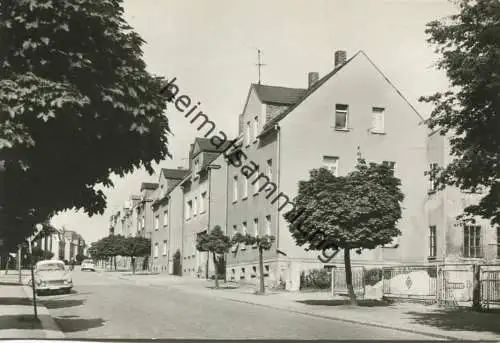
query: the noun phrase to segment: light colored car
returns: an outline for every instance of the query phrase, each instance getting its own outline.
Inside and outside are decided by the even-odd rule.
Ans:
[[[87,260],[83,260],[81,264],[81,271],[95,271],[95,266],[93,261],[89,259],[85,259]]]
[[[73,286],[71,275],[67,270],[63,261],[55,260],[45,260],[37,262],[34,270],[35,282],[35,288],[38,295],[43,292],[58,291],[62,291],[66,293],[70,292]]]

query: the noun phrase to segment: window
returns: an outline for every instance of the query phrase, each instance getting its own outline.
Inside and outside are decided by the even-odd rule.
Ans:
[[[247,234],[247,222],[243,222],[242,227],[242,234],[245,235]]]
[[[187,200],[186,207],[186,220],[191,218],[192,209],[193,205],[192,207],[192,202],[190,199],[188,202]]]
[[[231,237],[233,237],[237,234],[235,233],[238,233],[237,225],[233,225],[233,229]]]
[[[144,230],[145,226],[145,217],[142,217],[142,223],[141,221],[142,225],[141,223],[142,226],[141,226]]]
[[[167,240],[165,240],[163,241],[162,254],[163,256],[167,255]]]
[[[272,216],[268,215],[266,217],[266,235],[271,235],[271,217]]]
[[[392,171],[392,175],[394,176],[395,170],[395,162],[391,161],[383,161],[383,164],[387,165]]]
[[[157,258],[158,256],[158,243],[155,243],[154,248],[154,257]]]
[[[204,192],[201,194],[200,209],[200,213],[204,213],[205,212],[206,194],[208,193]]]
[[[371,132],[374,133],[384,133],[384,115],[385,109],[383,108],[377,107],[373,107],[372,110],[372,128]]]
[[[155,230],[159,230],[159,225],[160,227],[159,222],[159,215],[155,216],[155,222],[154,226]]]
[[[429,166],[429,188],[428,193],[431,194],[437,191],[437,183],[435,179],[434,181],[431,177],[434,171],[438,168],[438,164],[436,163],[431,163]]]
[[[243,199],[247,198],[248,196],[248,181],[247,177],[244,177],[243,180]]]
[[[246,145],[249,145],[251,141],[250,125],[251,125],[249,120],[246,124],[245,141]]]
[[[324,167],[328,169],[333,175],[338,176],[338,165],[339,161],[338,157],[328,156],[323,156],[323,163]]]
[[[260,184],[260,180],[258,176],[252,183],[253,185],[253,194],[255,195],[259,193]],[[259,169],[257,169],[255,174],[260,176]]]
[[[436,257],[437,251],[437,247],[436,230],[436,226],[430,226],[429,229],[429,257],[434,258]]]
[[[193,210],[194,214],[192,215],[196,216],[198,212],[198,199],[196,196],[194,199],[194,203]]]
[[[268,159],[270,160],[267,160],[266,170],[266,174],[270,181],[274,180],[273,179],[272,161],[272,159]]]
[[[236,202],[238,199],[238,176],[234,176],[233,179],[233,202]]]
[[[196,177],[199,171],[199,159],[196,159],[194,162],[194,169],[195,177]]]
[[[463,229],[464,235],[464,257],[474,258],[478,258],[482,257],[481,240],[481,227],[478,225],[464,225]]]
[[[254,218],[253,222],[254,228],[253,226],[254,236],[258,237],[257,236],[259,235],[258,222],[258,218]]]
[[[254,140],[256,140],[259,133],[259,117],[255,115],[253,125],[253,130]]]
[[[168,226],[168,210],[165,210],[164,212],[163,221],[163,225],[164,227]]]
[[[346,130],[348,129],[348,105],[337,104],[335,110],[335,129]]]

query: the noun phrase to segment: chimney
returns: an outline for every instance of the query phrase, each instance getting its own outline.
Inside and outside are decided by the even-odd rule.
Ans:
[[[317,72],[309,72],[308,75],[308,88],[311,88],[319,79],[319,73]]]
[[[338,50],[339,51],[335,51],[335,68],[339,67],[345,63],[346,61],[346,51]]]

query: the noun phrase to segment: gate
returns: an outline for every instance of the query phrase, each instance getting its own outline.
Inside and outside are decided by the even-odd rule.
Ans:
[[[346,281],[345,267],[332,267],[332,294],[334,295],[339,294],[344,295],[348,294],[348,291]],[[352,275],[352,282],[354,291],[357,296],[364,297],[365,293],[365,289],[364,278],[365,271],[364,267],[355,266],[351,267]]]
[[[441,306],[455,308],[461,306],[471,306],[473,298],[473,280],[474,266],[469,264],[446,264],[438,267],[438,276],[439,284],[437,298],[438,304]]]
[[[403,265],[399,266],[383,267],[383,293],[384,297],[393,298],[400,298],[421,300],[435,302],[436,296],[438,279],[437,274],[437,265]]]
[[[480,276],[481,298],[481,304],[488,309],[490,308],[490,305],[500,305],[500,266],[486,266],[484,265],[480,267]]]

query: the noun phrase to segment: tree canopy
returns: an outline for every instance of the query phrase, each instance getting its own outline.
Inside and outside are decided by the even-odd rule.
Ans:
[[[96,186],[112,186],[110,175],[122,176],[144,166],[152,174],[152,163],[161,161],[170,155],[167,147],[168,121],[164,113],[166,107],[165,96],[160,92],[165,80],[148,73],[142,57],[142,38],[123,20],[122,0],[18,0],[0,2],[0,146],[0,160],[5,161],[4,182],[4,205],[1,209],[4,230],[0,235],[15,244],[33,232],[35,224],[46,220],[60,211],[68,209],[84,210],[89,215],[104,213],[107,198]]]
[[[285,220],[291,221],[290,230],[299,247],[307,244],[309,249],[316,250],[345,248],[352,249],[373,249],[377,246],[390,243],[394,237],[402,234],[396,225],[401,216],[401,206],[404,196],[400,189],[401,181],[393,175],[393,170],[389,163],[368,163],[364,160],[360,159],[355,171],[345,176],[336,177],[331,172],[323,168],[311,170],[309,180],[299,182],[298,194],[295,199],[296,209],[285,213]]]
[[[337,177],[325,168],[310,170],[310,180],[299,182],[298,193],[294,201],[296,207],[283,215],[289,223],[290,231],[297,244],[301,246],[307,245],[309,250],[343,249],[346,271],[346,281],[354,304],[355,298],[352,286],[349,251],[354,249],[359,252],[363,249],[373,249],[378,246],[390,243],[394,238],[402,233],[397,227],[397,223],[401,217],[401,206],[404,196],[400,189],[401,183],[399,179],[394,176],[393,166],[388,162],[378,163],[369,163],[360,158],[355,170],[344,176]]]
[[[216,256],[219,255],[224,254],[228,252],[232,244],[231,239],[225,235],[220,226],[216,225],[214,228],[207,233],[205,233],[198,235],[196,243],[196,250],[204,252],[212,253],[213,260],[215,271],[214,280],[215,284],[215,288],[219,288],[218,278],[220,274],[219,267],[219,261]]]
[[[441,190],[448,185],[457,187],[462,190],[476,192],[479,188],[486,191],[479,203],[466,208],[464,212],[466,217],[478,215],[491,220],[493,224],[500,224],[500,139],[499,133],[500,123],[500,2],[496,0],[460,0],[458,13],[442,20],[430,22],[427,27],[428,42],[434,45],[441,58],[437,65],[439,69],[446,71],[450,84],[449,90],[421,98],[421,100],[433,104],[434,109],[428,122],[428,126],[439,133],[450,137],[452,161],[448,165],[439,167],[430,171],[430,175]]]

